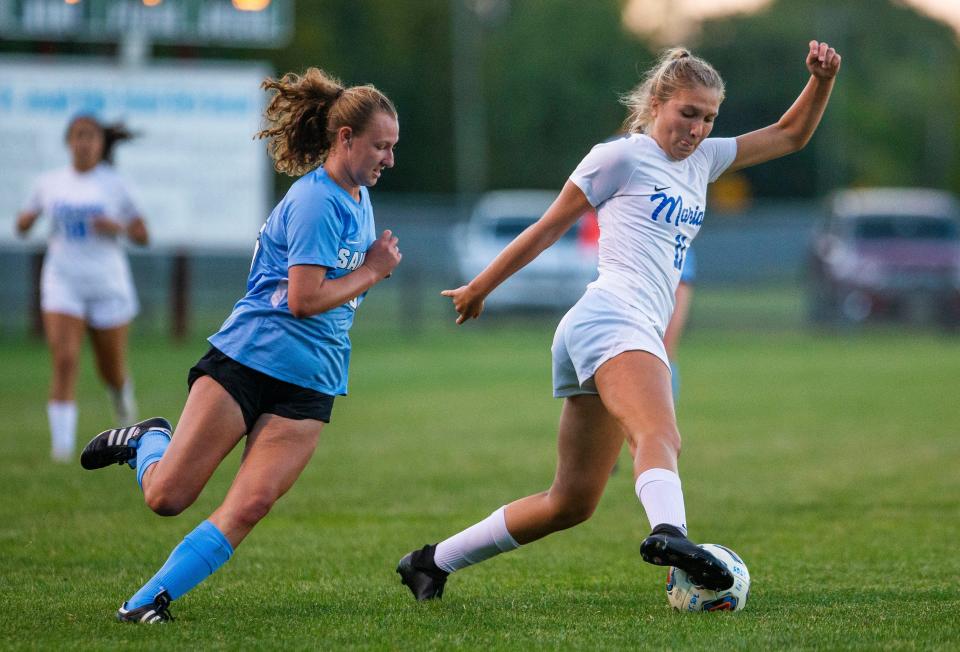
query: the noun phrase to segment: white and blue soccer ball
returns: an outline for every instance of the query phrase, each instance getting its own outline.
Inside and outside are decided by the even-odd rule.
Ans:
[[[668,568],[666,590],[669,603],[675,609],[682,612],[717,611],[738,611],[743,609],[747,602],[750,590],[750,576],[746,564],[735,552],[726,547],[716,544],[701,544],[700,547],[710,552],[734,574],[734,585],[727,590],[715,591],[695,585],[684,570],[673,567]]]

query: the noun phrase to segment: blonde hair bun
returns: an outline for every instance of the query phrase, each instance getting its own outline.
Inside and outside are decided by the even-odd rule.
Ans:
[[[676,47],[662,52],[656,64],[646,72],[641,83],[629,92],[621,97],[621,101],[628,109],[628,115],[623,124],[623,130],[630,133],[646,133],[652,123],[652,108],[654,99],[661,104],[665,103],[680,89],[702,86],[718,91],[720,100],[724,98],[725,86],[719,74],[708,62],[692,54],[690,50],[683,47]]]

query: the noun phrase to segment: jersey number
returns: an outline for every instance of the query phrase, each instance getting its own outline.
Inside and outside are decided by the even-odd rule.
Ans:
[[[686,251],[688,247],[688,237],[677,233],[675,240],[675,248],[674,267],[678,270],[682,270]]]
[[[83,220],[69,220],[64,223],[64,230],[67,240],[81,240],[85,238],[87,234],[87,223]]]

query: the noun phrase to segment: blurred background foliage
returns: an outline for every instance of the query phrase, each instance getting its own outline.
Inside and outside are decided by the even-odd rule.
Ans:
[[[773,123],[791,105],[808,77],[802,61],[809,37],[833,43],[844,56],[842,77],[822,129],[811,146],[796,156],[745,172],[754,194],[759,197],[814,197],[841,185],[918,185],[960,189],[958,121],[960,114],[960,54],[955,33],[947,26],[907,8],[882,0],[802,0],[780,1],[759,12],[707,22],[687,45],[718,67],[729,87],[715,135],[735,135]],[[479,45],[468,55],[477,57],[482,79],[471,100],[481,103],[487,154],[486,169],[474,170],[486,187],[558,187],[590,147],[618,130],[625,114],[617,97],[630,89],[653,62],[659,48],[624,29],[620,0],[513,0],[491,16],[472,10],[461,30],[477,29]],[[382,190],[444,192],[456,190],[452,48],[470,43],[470,33],[455,37],[451,1],[432,0],[404,3],[327,0],[298,4],[294,42],[270,58],[278,70],[298,70],[310,64],[326,67],[351,83],[373,82],[390,94],[401,108],[402,138],[398,168],[384,179]]]
[[[382,191],[436,193],[518,187],[558,187],[590,147],[619,130],[624,114],[617,97],[631,88],[655,58],[660,46],[626,29],[622,20],[624,0],[419,0],[412,2],[337,0],[296,1],[295,32],[289,45],[277,50],[154,46],[154,58],[258,59],[268,61],[278,73],[319,65],[349,84],[374,83],[392,97],[400,110],[402,129],[397,168],[381,181]],[[885,0],[778,0],[759,12],[706,21],[684,44],[714,64],[727,81],[727,95],[714,135],[735,135],[773,123],[797,96],[807,77],[803,64],[807,39],[817,38],[835,45],[844,57],[842,74],[825,121],[810,147],[797,155],[744,172],[752,195],[761,198],[810,198],[847,185],[919,185],[960,190],[960,134],[960,54],[956,32],[908,7]],[[98,43],[0,43],[0,51],[110,55],[115,47]],[[278,179],[278,192],[290,182]]]

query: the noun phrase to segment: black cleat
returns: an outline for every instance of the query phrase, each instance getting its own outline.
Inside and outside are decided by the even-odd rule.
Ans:
[[[171,599],[168,593],[164,590],[157,594],[152,603],[130,610],[126,610],[126,603],[118,610],[116,616],[118,621],[136,623],[147,623],[149,624],[173,621],[174,619],[169,610]]]
[[[734,584],[734,577],[730,570],[712,554],[692,542],[676,527],[666,524],[660,524],[653,529],[651,533],[642,543],[640,548],[642,558],[647,562],[655,565],[676,567],[686,572],[693,583],[711,590],[727,590]]]
[[[123,465],[136,457],[136,443],[143,434],[149,430],[157,430],[164,431],[170,438],[172,429],[168,421],[161,417],[154,417],[130,426],[105,431],[96,436],[86,445],[81,454],[80,461],[83,468],[92,470],[105,467],[115,463]]]
[[[436,566],[434,558],[435,545],[426,545],[422,549],[413,551],[402,558],[399,562],[396,571],[401,576],[401,580],[411,591],[417,601],[442,598],[444,588],[448,573]]]

